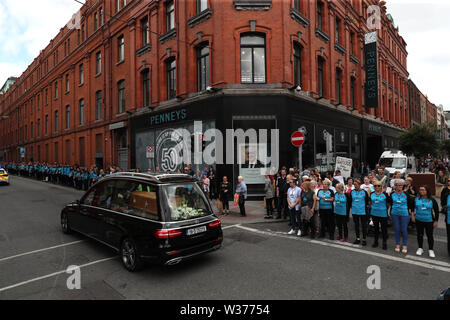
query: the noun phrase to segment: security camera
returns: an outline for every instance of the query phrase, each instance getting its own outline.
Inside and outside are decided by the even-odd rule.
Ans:
[[[301,86],[297,86],[295,90],[298,92],[301,92],[302,90]]]
[[[210,86],[209,85],[206,89],[206,91],[212,93],[210,92],[214,92],[214,88],[213,88]]]

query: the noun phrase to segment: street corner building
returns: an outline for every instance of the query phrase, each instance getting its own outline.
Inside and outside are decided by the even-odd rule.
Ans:
[[[0,155],[4,161],[33,160],[102,167],[116,165],[124,169],[136,168],[156,170],[165,160],[158,137],[167,130],[183,128],[194,134],[194,121],[202,121],[203,130],[214,128],[223,132],[227,129],[279,129],[280,153],[279,163],[283,165],[319,168],[322,172],[333,168],[337,156],[352,158],[355,162],[367,161],[373,166],[385,148],[398,148],[398,136],[411,125],[410,115],[406,44],[383,2],[375,0],[332,1],[274,0],[164,0],[100,1],[88,0],[80,9],[80,22],[71,27],[65,26],[16,81],[0,97]],[[216,164],[217,174],[235,178],[249,174],[248,168],[230,164]],[[246,178],[250,194],[262,193],[264,178],[254,176]],[[290,143],[291,133],[299,130],[305,134],[305,141],[301,151]],[[370,29],[374,13],[380,24],[376,29]],[[196,164],[193,169],[203,169],[206,165]]]

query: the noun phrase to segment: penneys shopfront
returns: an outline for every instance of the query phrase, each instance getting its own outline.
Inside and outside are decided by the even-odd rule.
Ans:
[[[228,94],[214,95],[206,99],[177,103],[174,107],[159,108],[155,110],[141,110],[130,119],[131,153],[131,166],[144,172],[148,169],[155,171],[157,167],[162,171],[183,169],[188,163],[175,161],[174,146],[167,138],[174,131],[182,130],[190,134],[189,141],[183,141],[194,149],[194,144],[198,143],[200,149],[204,150],[214,144],[214,139],[206,141],[202,135],[209,129],[218,129],[226,139],[226,129],[243,130],[255,129],[260,142],[260,128],[268,131],[266,153],[271,158],[272,143],[276,143],[275,139],[270,135],[271,129],[279,129],[279,166],[306,168],[318,168],[321,173],[334,169],[337,156],[352,158],[355,164],[365,160],[373,167],[384,150],[398,147],[398,136],[402,132],[377,122],[358,117],[348,112],[333,109],[312,99],[278,91],[276,94]],[[264,177],[261,168],[270,168],[270,164],[250,161],[253,141],[245,140],[245,145],[239,144],[234,138],[234,163],[229,165],[225,159],[229,154],[226,141],[223,142],[223,163],[217,162],[212,164],[220,181],[225,174],[235,187],[238,176],[243,176],[248,186],[249,196],[259,198],[264,195]],[[292,132],[301,130],[305,135],[305,142],[301,149],[293,146],[290,141]],[[206,161],[195,161],[193,154],[191,158],[192,169],[196,172],[210,166]],[[194,123],[201,120],[202,132],[197,132]],[[246,161],[238,165],[238,156]],[[179,136],[179,140],[187,140],[185,136]]]

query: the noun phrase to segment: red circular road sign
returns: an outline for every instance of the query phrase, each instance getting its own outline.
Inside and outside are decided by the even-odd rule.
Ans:
[[[305,141],[305,137],[303,133],[299,131],[297,131],[293,133],[291,137],[291,142],[295,147],[299,147],[303,145]]]

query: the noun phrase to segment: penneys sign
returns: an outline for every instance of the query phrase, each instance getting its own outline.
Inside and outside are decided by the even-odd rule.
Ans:
[[[378,64],[377,41],[377,31],[365,34],[365,48],[364,46],[365,62],[366,79],[365,88],[365,104],[366,108],[377,108],[379,103],[378,72]]]

